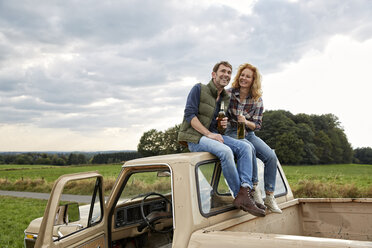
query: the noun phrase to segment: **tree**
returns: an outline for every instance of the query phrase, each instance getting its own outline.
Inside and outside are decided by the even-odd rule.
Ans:
[[[53,154],[51,158],[51,161],[53,165],[65,165],[66,163],[66,161],[61,157],[56,154]]]
[[[68,158],[67,163],[67,164],[72,165],[85,164],[87,163],[87,159],[85,155],[81,153],[77,154],[73,153],[71,153]]]
[[[51,160],[47,157],[46,157],[40,156],[42,157],[38,157],[35,161],[35,164],[40,164],[47,165],[51,164]]]
[[[188,149],[177,141],[178,133],[180,128],[180,124],[178,124],[173,127],[166,130],[163,134],[163,144],[164,150],[160,152],[162,153],[160,154],[172,154],[184,152]]]
[[[317,148],[315,144],[314,143],[314,136],[315,136],[314,132],[311,127],[314,126],[310,123],[306,122],[298,122],[297,124],[296,133],[299,139],[303,140],[303,153],[302,160],[299,162],[302,164],[318,164],[319,160],[319,159],[316,154],[316,150]]]
[[[358,159],[356,161],[361,164],[372,164],[372,148],[370,147],[364,147],[362,148],[358,148],[354,150],[354,158]]]
[[[86,164],[87,162],[86,156],[83,154],[79,153],[77,158],[78,164]]]
[[[262,139],[273,149],[277,149],[277,137],[285,133],[293,131],[296,127],[296,123],[287,116],[291,116],[288,111],[280,110],[275,111],[265,111],[263,118],[263,123],[260,131],[255,134]]]
[[[159,132],[155,129],[151,129],[143,134],[141,138],[137,148],[139,153],[145,157],[150,156],[160,155],[162,150],[164,150],[163,143],[163,133]]]
[[[18,155],[15,160],[15,163],[18,164],[32,164],[32,157],[27,154],[20,154],[22,155]]]
[[[157,129],[152,129],[148,131],[143,134],[137,147],[139,153],[145,157],[150,156],[170,154],[178,153],[183,152],[188,152],[187,148],[178,143],[177,139],[180,126],[180,123],[168,129],[164,132],[155,130]]]
[[[352,155],[353,151],[350,144],[338,119],[335,115],[331,114],[319,115],[321,116],[313,115],[311,117],[313,121],[316,132],[316,136],[317,138],[314,143],[318,146],[318,153],[323,155],[319,157],[321,163],[325,164],[330,163],[350,163],[352,160]],[[322,131],[322,133],[318,132]],[[320,137],[317,136],[320,135]]]
[[[93,156],[92,160],[92,164],[100,164],[115,163],[119,163],[133,159],[135,159],[141,157],[142,157],[140,153],[136,151],[132,151],[128,152],[110,153],[101,154],[97,154]]]
[[[305,164],[349,163],[352,159],[352,149],[343,130],[337,117],[333,114],[317,115],[298,114],[293,116],[289,111],[279,110],[276,111],[265,111],[263,119],[263,124],[260,132],[255,133],[261,138],[272,148],[276,150],[279,158],[282,162],[289,161],[295,162],[293,156],[290,158],[284,158],[284,153],[281,155],[282,148],[278,147],[283,145],[288,148],[285,141],[291,139],[295,142],[299,138],[304,144],[296,150],[301,152],[301,161],[296,161],[296,163]],[[280,136],[283,134],[290,134],[290,136]],[[300,155],[297,155],[295,160],[299,159]]]
[[[299,164],[302,160],[302,156],[304,153],[304,144],[302,140],[298,138],[298,136],[293,132],[286,132],[288,133],[284,133],[277,137],[275,147],[276,147],[275,151],[279,160],[280,161],[285,164]]]

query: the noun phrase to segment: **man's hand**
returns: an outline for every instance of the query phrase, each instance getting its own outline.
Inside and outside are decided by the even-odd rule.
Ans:
[[[224,143],[224,140],[221,134],[211,133],[208,129],[204,127],[196,116],[191,120],[191,126],[197,131],[203,135],[211,139],[213,139],[222,143]],[[225,124],[224,128],[226,128],[227,124],[227,117],[225,117],[224,120]]]
[[[219,142],[224,143],[224,140],[221,134],[211,133],[210,133],[205,137],[211,138],[209,139],[213,139]]]
[[[221,121],[221,125],[225,130],[227,128],[228,118],[229,117],[224,117]]]

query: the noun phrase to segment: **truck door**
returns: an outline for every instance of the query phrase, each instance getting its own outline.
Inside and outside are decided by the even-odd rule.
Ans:
[[[47,247],[68,247],[95,248],[99,247],[101,248],[108,247],[107,240],[105,220],[105,204],[102,189],[103,177],[99,174],[95,172],[89,172],[85,173],[80,173],[61,176],[55,183],[51,192],[50,196],[39,231],[35,246],[36,248]]]

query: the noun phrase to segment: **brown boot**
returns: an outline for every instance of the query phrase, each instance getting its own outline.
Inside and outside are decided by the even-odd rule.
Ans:
[[[246,193],[244,193],[244,189],[245,191],[248,189],[241,187],[240,188],[240,189],[238,193],[233,202],[234,207],[236,207],[238,209],[243,209],[243,205],[245,205],[246,200],[247,196],[246,198]]]
[[[241,186],[237,196],[236,197],[233,202],[233,205],[237,208],[250,213],[251,214],[256,216],[263,217],[266,215],[264,210],[261,209],[257,207],[253,199],[250,194],[250,189],[247,190],[247,188],[242,187]]]

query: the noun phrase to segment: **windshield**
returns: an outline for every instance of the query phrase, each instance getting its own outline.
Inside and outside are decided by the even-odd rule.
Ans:
[[[133,199],[141,197],[149,193],[154,192],[166,195],[171,193],[171,179],[169,171],[161,170],[163,171],[143,171],[134,173],[130,175],[127,181],[123,191],[120,198],[121,202],[123,200]]]

